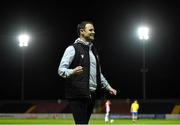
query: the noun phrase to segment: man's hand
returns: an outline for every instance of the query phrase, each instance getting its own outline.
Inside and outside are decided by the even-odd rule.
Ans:
[[[117,91],[111,87],[110,86],[109,93],[113,95],[117,95]]]
[[[83,67],[81,66],[77,66],[77,67],[73,69],[73,74],[78,75],[82,74],[83,72]]]

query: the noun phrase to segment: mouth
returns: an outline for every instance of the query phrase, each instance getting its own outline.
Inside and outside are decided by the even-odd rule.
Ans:
[[[92,34],[89,36],[93,37],[96,35]]]
[[[90,37],[94,39],[94,35],[90,35]]]

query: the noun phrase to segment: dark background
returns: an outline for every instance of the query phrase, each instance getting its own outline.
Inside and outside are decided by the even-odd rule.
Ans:
[[[60,99],[64,97],[63,79],[59,77],[57,71],[61,58],[66,47],[74,42],[77,37],[76,29],[77,24],[84,20],[90,20],[94,22],[96,35],[95,44],[99,52],[101,65],[103,74],[112,86],[118,90],[118,95],[113,98],[124,99],[135,98],[142,99],[142,74],[141,70],[142,66],[142,43],[137,36],[137,28],[143,23],[147,24],[150,29],[150,38],[146,44],[146,65],[148,69],[146,83],[146,99],[180,99],[179,85],[180,81],[179,73],[180,69],[179,44],[179,40],[180,19],[179,10],[180,6],[178,2],[171,1],[147,0],[143,1],[137,0],[132,1],[128,0],[120,1],[67,1],[40,1],[32,2],[24,0],[25,1],[12,1],[0,2],[0,100],[21,100],[22,58],[22,48],[19,47],[17,37],[22,31],[26,31],[31,37],[28,48],[24,48],[24,100],[49,100]]]

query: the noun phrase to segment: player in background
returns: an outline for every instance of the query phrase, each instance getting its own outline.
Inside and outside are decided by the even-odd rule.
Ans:
[[[131,109],[132,119],[133,123],[134,121],[135,123],[138,118],[138,113],[139,105],[137,100],[133,100],[135,101],[131,104]]]
[[[111,101],[109,100],[108,99],[105,103],[106,114],[105,115],[105,122],[109,122],[110,118],[110,111]]]

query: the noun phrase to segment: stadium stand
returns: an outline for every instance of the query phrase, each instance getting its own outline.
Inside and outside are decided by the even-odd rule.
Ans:
[[[32,106],[32,104],[30,103],[18,103],[14,102],[16,103],[4,103],[0,105],[0,113],[24,113],[28,108]]]
[[[56,101],[58,100],[48,101],[43,101],[39,100],[41,101],[24,101],[23,103],[20,101],[12,102],[14,101],[6,102],[0,102],[0,113],[70,113],[70,109],[68,104],[67,101],[63,100],[60,102]],[[140,106],[139,110],[139,114],[180,114],[180,105],[179,101],[167,100],[169,101],[157,100],[149,100],[147,101],[139,100],[139,104]],[[130,114],[130,100],[111,100],[112,103],[111,108],[111,113],[124,114]],[[106,102],[102,100],[98,100],[95,106],[94,113],[105,113],[105,107],[104,102]]]
[[[171,114],[180,114],[180,105],[175,105],[173,109]]]
[[[144,103],[140,103],[140,107],[139,112],[141,114],[170,114],[174,106],[174,104],[170,102],[146,102]]]

